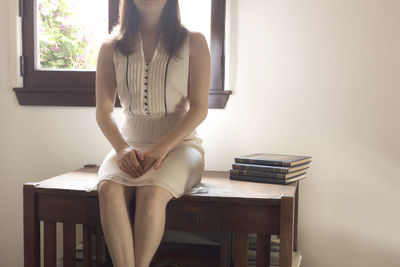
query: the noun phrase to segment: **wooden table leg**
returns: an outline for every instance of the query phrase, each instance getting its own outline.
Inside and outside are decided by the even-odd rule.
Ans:
[[[235,233],[234,248],[234,267],[247,267],[248,265],[248,234],[242,233]]]
[[[34,188],[35,188],[34,183],[28,183],[23,185],[23,213],[24,247],[24,267],[40,267],[40,222],[36,218],[36,202]]]
[[[256,263],[256,267],[269,267],[270,265],[270,255],[271,239],[271,235],[262,234],[258,234],[257,237]]]
[[[292,267],[293,242],[294,232],[294,197],[282,197],[280,207],[280,242],[279,265],[281,267]]]
[[[294,226],[294,251],[297,251],[297,240],[298,218],[298,209],[299,191],[299,183],[301,182],[297,182],[297,184],[295,196],[295,209]]]

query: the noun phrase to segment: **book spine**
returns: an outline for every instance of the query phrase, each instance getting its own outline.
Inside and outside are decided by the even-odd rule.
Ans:
[[[289,169],[279,168],[275,168],[272,166],[262,166],[239,164],[232,164],[232,168],[234,169],[249,170],[267,172],[280,173],[284,174],[289,173]]]
[[[276,173],[264,172],[256,172],[245,170],[232,169],[231,168],[230,173],[236,175],[248,176],[253,177],[251,176],[258,177],[263,177],[270,178],[283,179],[287,178],[285,174]]]
[[[240,163],[256,164],[263,165],[268,165],[285,167],[289,167],[291,166],[290,162],[280,161],[274,161],[255,159],[237,158],[235,158],[235,162]]]
[[[246,177],[238,175],[230,174],[230,179],[235,180],[245,181],[254,182],[268,183],[279,184],[285,184],[290,183],[285,180],[279,179],[257,178],[259,177]]]

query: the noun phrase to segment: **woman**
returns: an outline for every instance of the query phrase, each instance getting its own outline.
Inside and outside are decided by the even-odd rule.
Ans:
[[[206,40],[202,34],[187,31],[180,23],[178,0],[120,0],[120,21],[113,31],[112,37],[104,42],[99,51],[96,75],[96,118],[99,126],[113,148],[101,164],[96,185],[98,190],[101,222],[108,249],[115,267],[148,267],[161,241],[165,225],[165,212],[168,201],[181,196],[200,183],[204,167],[204,152],[201,138],[197,136],[196,127],[207,117],[210,80],[210,57]],[[117,91],[125,118],[120,132],[112,115]],[[134,196],[136,204],[133,223],[129,211],[129,205]]]

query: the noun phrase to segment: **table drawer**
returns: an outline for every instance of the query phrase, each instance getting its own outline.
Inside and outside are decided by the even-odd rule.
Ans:
[[[221,216],[221,205],[220,203],[189,201],[182,202],[176,201],[172,201],[168,203],[166,214],[166,229],[169,230],[195,231],[210,232],[217,232],[221,231],[222,227]]]
[[[222,227],[224,232],[254,233],[261,234],[279,234],[280,224],[280,211],[279,206],[268,206],[249,204],[224,204],[222,210],[222,214],[223,218]]]

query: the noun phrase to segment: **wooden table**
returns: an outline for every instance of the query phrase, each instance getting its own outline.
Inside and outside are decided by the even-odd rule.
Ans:
[[[187,194],[177,199],[173,199],[168,203],[165,230],[173,230],[228,233],[233,235],[234,242],[233,257],[234,267],[247,267],[248,233],[257,234],[257,254],[256,263],[257,267],[269,266],[269,255],[271,235],[280,235],[279,267],[291,267],[297,246],[297,216],[298,182],[287,185],[280,185],[237,181],[229,179],[229,172],[215,171],[205,171],[202,182],[210,189],[208,193]],[[100,245],[101,226],[97,191],[86,192],[84,188],[95,180],[98,167],[86,167],[38,182],[31,182],[23,184],[24,240],[24,267],[40,267],[40,220],[44,223],[44,267],[56,267],[56,222],[63,223],[63,240],[64,266],[75,266],[75,224],[83,224],[84,266],[92,266],[88,256],[92,254],[92,246],[91,233],[96,232],[97,260],[96,266],[100,266],[101,252]],[[227,267],[227,240],[221,244],[221,267]]]

